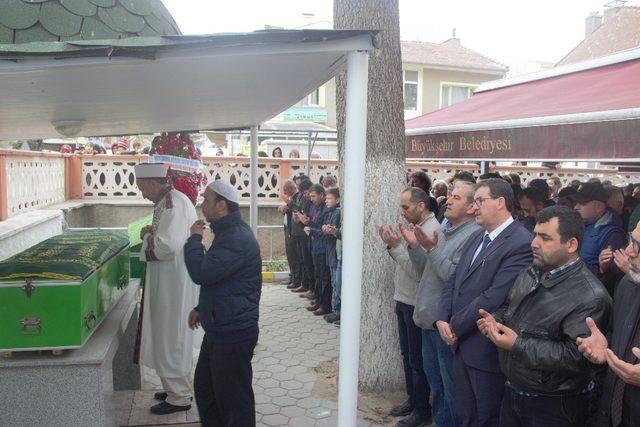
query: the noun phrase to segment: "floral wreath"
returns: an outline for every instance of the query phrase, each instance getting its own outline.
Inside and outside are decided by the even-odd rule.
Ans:
[[[170,156],[199,161],[200,163],[201,157],[192,141],[187,133],[169,132],[155,138],[152,143],[150,154],[165,156]],[[178,169],[179,165],[172,165],[169,170],[168,175],[174,188],[187,196],[195,206],[200,191],[200,187],[206,185],[206,177],[199,171],[187,171]]]

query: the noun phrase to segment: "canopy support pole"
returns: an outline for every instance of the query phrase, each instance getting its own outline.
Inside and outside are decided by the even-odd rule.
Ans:
[[[480,164],[480,174],[484,174],[489,173],[489,162],[487,161],[481,161]]]
[[[338,427],[351,427],[357,424],[359,354],[363,243],[363,222],[364,216],[366,139],[367,117],[368,51],[349,52],[347,62],[347,76],[345,130],[345,152],[343,166],[344,179],[343,240],[343,259],[342,282],[349,285],[342,287],[341,302],[340,354],[339,361],[339,394]]]
[[[258,157],[258,126],[251,126],[250,157],[250,226],[256,238],[258,233],[258,169],[257,165]]]
[[[310,131],[308,132],[307,145],[307,165],[306,163],[307,176],[311,177],[311,160],[312,140],[312,132]]]

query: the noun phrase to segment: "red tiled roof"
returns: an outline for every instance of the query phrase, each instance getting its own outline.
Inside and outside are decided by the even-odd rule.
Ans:
[[[598,28],[589,35],[559,62],[558,65],[562,65],[572,63],[604,56],[617,52],[633,48],[640,46],[640,7],[628,6],[613,8],[605,11],[603,22]]]
[[[491,59],[477,52],[462,46],[459,39],[452,38],[442,43],[436,43],[409,41],[401,41],[402,61],[404,62],[458,68],[476,69],[506,73],[507,69],[505,65]]]

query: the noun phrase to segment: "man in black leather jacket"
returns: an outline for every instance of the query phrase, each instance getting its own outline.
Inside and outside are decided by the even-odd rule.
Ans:
[[[589,330],[583,319],[590,316],[600,327],[607,324],[611,308],[611,300],[606,290],[578,256],[584,229],[583,221],[577,212],[563,206],[553,206],[538,212],[532,244],[533,266],[522,271],[517,278],[504,307],[492,316],[481,309],[478,325],[481,332],[497,345],[499,352],[501,368],[507,379],[500,416],[500,426],[584,426],[588,412],[588,400],[592,377],[591,365],[579,352],[575,339],[589,336]]]

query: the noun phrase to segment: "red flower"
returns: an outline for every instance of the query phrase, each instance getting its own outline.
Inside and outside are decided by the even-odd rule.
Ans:
[[[200,158],[194,144],[190,139],[188,134],[182,133],[171,132],[162,136],[161,137],[156,148],[156,153],[160,155],[169,155],[196,160],[200,160]],[[200,187],[203,182],[203,175],[197,172],[193,173],[172,170],[170,173],[174,188],[188,196],[193,203],[196,203]]]

